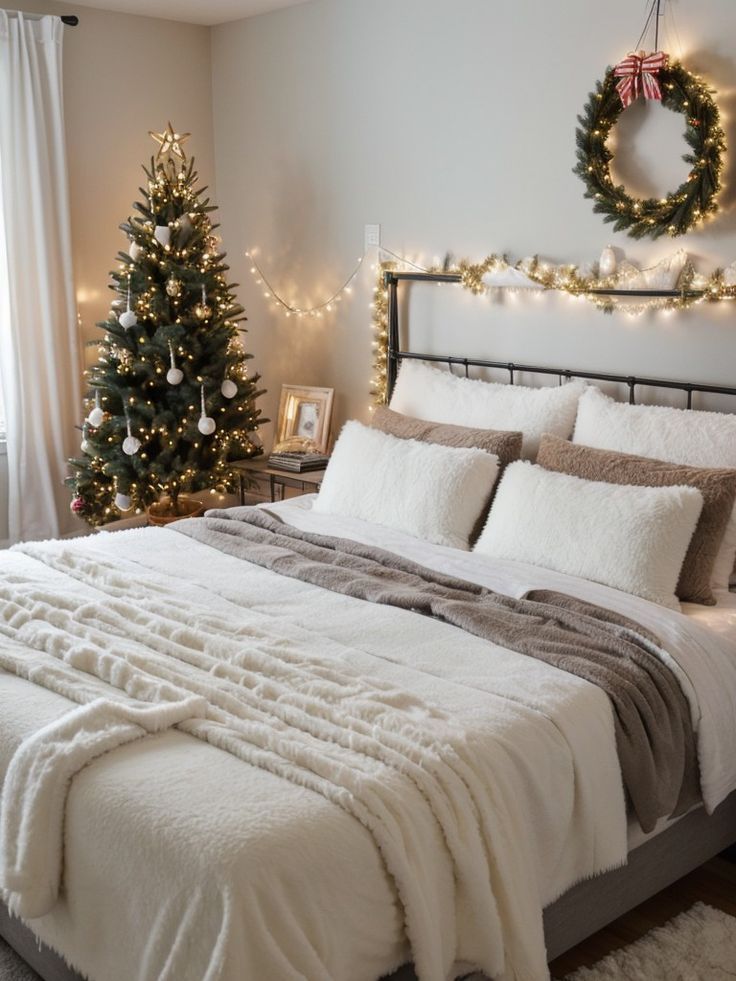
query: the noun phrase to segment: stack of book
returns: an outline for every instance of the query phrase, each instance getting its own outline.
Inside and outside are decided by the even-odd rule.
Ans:
[[[293,472],[305,472],[325,469],[330,458],[326,455],[320,453],[276,452],[269,455],[269,465],[273,468]]]

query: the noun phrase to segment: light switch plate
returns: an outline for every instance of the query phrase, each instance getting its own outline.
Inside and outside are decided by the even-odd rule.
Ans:
[[[364,246],[366,250],[372,247],[376,247],[380,246],[380,224],[366,224],[364,227]]]

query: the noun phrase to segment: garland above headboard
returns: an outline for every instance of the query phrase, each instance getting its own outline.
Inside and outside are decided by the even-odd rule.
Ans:
[[[696,273],[692,264],[682,252],[650,269],[641,271],[627,262],[605,275],[595,268],[543,263],[537,257],[525,258],[512,265],[505,256],[493,254],[476,264],[463,260],[454,265],[448,260],[441,266],[422,268],[410,262],[413,271],[421,273],[416,278],[437,282],[456,283],[478,295],[498,289],[551,290],[586,299],[605,313],[620,311],[632,317],[654,310],[681,311],[703,302],[712,303],[736,299],[736,262],[705,277]],[[401,270],[402,261],[380,261],[372,305],[374,334],[374,373],[371,386],[373,397],[377,403],[385,403],[388,389],[389,301],[387,274]],[[657,272],[665,266],[668,273],[674,259],[680,259],[675,288],[638,288],[640,284],[658,280]]]
[[[510,385],[515,384],[517,375],[523,373],[557,376],[559,383],[576,378],[617,383],[628,387],[630,403],[635,403],[637,387],[665,388],[686,393],[686,409],[693,408],[693,393],[736,396],[736,388],[702,382],[652,378],[638,375],[623,375],[584,369],[533,365],[494,361],[462,355],[430,353],[402,348],[401,339],[398,287],[401,282],[412,282],[440,284],[461,282],[460,276],[453,272],[427,272],[386,270],[380,294],[384,299],[378,305],[385,308],[385,356],[383,362],[377,365],[377,375],[374,379],[374,395],[379,402],[387,403],[391,396],[401,362],[408,359],[440,363],[450,368],[459,367],[468,378],[470,366],[508,371]]]

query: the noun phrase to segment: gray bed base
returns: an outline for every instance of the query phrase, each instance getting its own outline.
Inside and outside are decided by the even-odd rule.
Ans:
[[[548,958],[552,960],[617,918],[736,843],[736,790],[708,817],[701,807],[656,836],[646,841],[630,853],[627,865],[576,885],[545,910],[544,921]],[[38,942],[32,931],[19,920],[10,916],[5,906],[0,903],[0,934],[45,981],[83,981],[82,976],[73,970],[53,951]],[[410,967],[405,967],[384,981],[411,981],[416,977]]]

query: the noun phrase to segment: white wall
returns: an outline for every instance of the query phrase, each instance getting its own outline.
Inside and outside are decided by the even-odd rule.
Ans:
[[[556,261],[581,262],[595,258],[607,242],[625,248],[631,258],[648,265],[682,245],[708,269],[736,258],[736,215],[732,208],[706,229],[676,240],[642,243],[612,233],[593,212],[574,174],[576,116],[607,64],[626,54],[640,32],[642,0],[591,7],[589,0],[513,0],[314,0],[300,6],[213,29],[212,65],[217,183],[224,238],[250,319],[250,346],[270,391],[265,406],[273,418],[282,381],[336,386],[338,420],[367,414],[371,358],[369,295],[374,280],[368,270],[355,297],[324,322],[298,321],[273,313],[249,273],[244,249],[259,245],[261,260],[282,292],[307,304],[327,295],[345,277],[363,248],[363,223],[381,222],[384,245],[427,261],[448,251],[476,260],[493,251],[521,256],[537,251]],[[455,288],[434,291],[431,320],[440,350],[510,359],[736,384],[736,325],[730,305],[667,318],[660,314],[634,321],[553,297],[492,305]],[[629,163],[622,173],[632,192],[665,192],[679,183],[686,169],[679,116],[643,107],[631,110],[619,129]],[[710,0],[688,5],[675,0],[674,7],[686,65],[707,75],[722,94],[734,90],[736,10],[733,0]],[[733,95],[719,96],[726,118],[733,113]],[[728,128],[736,163],[736,129]]]

